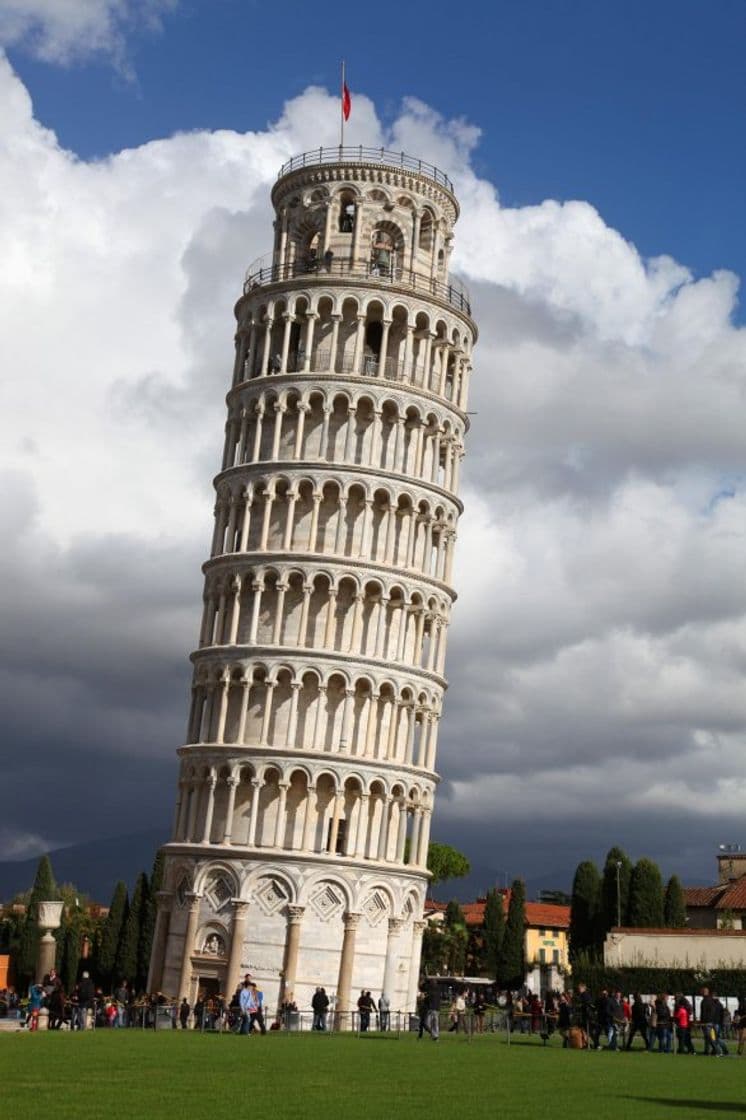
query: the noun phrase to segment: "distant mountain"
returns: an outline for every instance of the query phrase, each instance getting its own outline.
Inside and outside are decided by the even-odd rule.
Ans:
[[[150,873],[156,851],[169,837],[158,828],[126,835],[93,840],[72,846],[54,850],[49,853],[57,883],[71,882],[96,901],[107,906],[117,880],[124,880],[131,888],[140,870]],[[39,857],[24,860],[0,862],[0,900],[6,901],[19,892],[32,887]]]

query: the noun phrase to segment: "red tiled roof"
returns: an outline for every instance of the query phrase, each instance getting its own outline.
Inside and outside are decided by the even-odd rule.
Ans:
[[[683,888],[684,901],[686,906],[694,908],[700,907],[705,908],[709,908],[713,906],[724,889],[723,884],[712,887],[687,887]]]
[[[570,922],[570,906],[533,902],[525,902],[526,925],[530,927],[568,929]],[[467,926],[476,927],[482,925],[484,917],[485,899],[481,898],[474,901],[461,904]],[[425,910],[444,912],[447,904],[431,901],[427,901]],[[507,916],[510,891],[500,891],[502,896],[504,912]]]
[[[715,905],[717,909],[730,909],[737,910],[746,909],[746,876],[727,886]]]

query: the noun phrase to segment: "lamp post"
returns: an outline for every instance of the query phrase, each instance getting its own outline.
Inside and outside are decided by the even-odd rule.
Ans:
[[[56,942],[52,931],[60,926],[64,902],[60,901],[44,901],[37,904],[37,924],[43,932],[39,945],[35,978],[37,983],[41,982],[44,976],[49,973],[54,966],[56,955]]]
[[[621,898],[620,877],[620,873],[622,865],[622,861],[616,861],[616,878],[617,900],[617,927],[621,927]]]

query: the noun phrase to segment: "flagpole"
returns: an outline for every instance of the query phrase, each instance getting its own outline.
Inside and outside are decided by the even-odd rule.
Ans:
[[[345,77],[345,61],[342,59],[341,66],[341,77],[340,100],[340,156],[344,143],[344,99]]]

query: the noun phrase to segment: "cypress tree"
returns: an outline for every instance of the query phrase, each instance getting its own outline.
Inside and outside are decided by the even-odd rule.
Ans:
[[[669,928],[685,928],[687,921],[686,906],[681,882],[677,876],[673,875],[669,880],[666,887],[664,899],[664,925]]]
[[[143,907],[148,888],[148,881],[145,873],[141,873],[137,878],[124,925],[115,963],[115,981],[125,977],[133,986],[138,987],[139,957],[138,953],[141,931],[141,925],[143,914]]]
[[[139,990],[145,990],[148,975],[157,914],[157,892],[162,890],[164,858],[160,849],[156,855],[152,871],[143,902],[138,949],[138,971],[137,986]]]
[[[65,929],[61,962],[59,970],[64,990],[68,993],[72,992],[77,982],[80,956],[81,932],[79,923],[73,920],[68,923]]]
[[[100,982],[105,986],[110,987],[115,977],[115,969],[117,961],[117,954],[127,916],[128,898],[126,885],[121,881],[116,884],[108,915],[103,926],[100,943],[98,947],[97,964]]]
[[[577,867],[573,881],[571,901],[569,938],[571,955],[574,959],[581,953],[593,952],[598,948],[599,914],[601,891],[601,878],[595,863],[591,861],[583,861]]]
[[[636,864],[631,875],[629,897],[628,922],[631,927],[652,928],[661,928],[664,920],[664,906],[662,878],[657,863],[643,856]]]
[[[515,879],[512,884],[505,931],[498,963],[498,974],[502,986],[509,989],[521,988],[525,980],[525,888],[522,880]]]
[[[601,888],[601,904],[599,918],[599,940],[602,941],[608,931],[619,924],[619,918],[622,926],[626,924],[628,916],[629,893],[632,865],[627,855],[621,848],[614,846],[609,850],[604,867]],[[617,870],[619,888],[617,884]],[[618,869],[617,864],[621,865]]]
[[[484,960],[486,971],[489,976],[496,979],[498,974],[498,964],[505,931],[505,921],[502,897],[494,887],[487,893],[482,927],[485,947]]]
[[[40,858],[21,931],[17,962],[17,968],[20,976],[27,980],[31,978],[35,972],[40,936],[38,924],[38,902],[58,900],[59,894],[49,857],[46,853]]]

